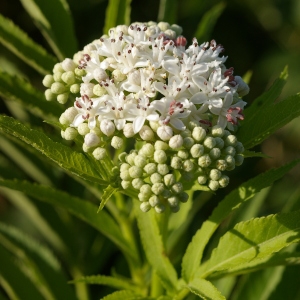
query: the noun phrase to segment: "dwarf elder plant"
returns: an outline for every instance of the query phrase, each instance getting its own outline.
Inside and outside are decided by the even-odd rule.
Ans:
[[[299,242],[300,212],[296,210],[243,220],[238,219],[239,213],[245,216],[244,203],[254,199],[263,200],[265,190],[299,162],[294,161],[277,169],[272,169],[251,179],[232,190],[214,207],[210,216],[205,221],[203,209],[207,201],[229,185],[231,178],[248,157],[265,155],[249,150],[300,114],[299,94],[275,103],[287,78],[286,68],[268,91],[248,105],[242,98],[249,93],[248,84],[227,65],[223,46],[215,41],[187,40],[181,27],[167,22],[129,22],[130,1],[121,2],[123,15],[116,8],[118,1],[110,1],[106,14],[106,32],[78,52],[67,4],[63,1],[22,1],[24,7],[38,25],[57,58],[50,54],[27,36],[25,32],[3,16],[0,17],[0,42],[41,74],[44,90],[19,76],[0,70],[0,93],[13,113],[0,115],[1,149],[11,160],[2,159],[0,184],[2,193],[29,218],[36,228],[32,234],[24,234],[26,227],[21,223],[1,222],[0,227],[0,271],[1,299],[205,299],[236,299],[241,296],[238,275],[256,272],[257,276],[268,275],[268,267],[281,266],[300,263],[295,243]],[[191,235],[190,226],[199,216],[202,221]],[[25,122],[21,122],[23,109],[28,110],[31,117]],[[216,10],[220,7],[215,7],[205,18],[217,18]],[[23,104],[23,108],[18,107],[19,113],[14,112],[14,102]],[[11,168],[14,162],[22,172]],[[48,123],[37,122],[36,116]],[[210,23],[204,22],[201,26],[210,27]],[[279,269],[272,269],[278,278]]]

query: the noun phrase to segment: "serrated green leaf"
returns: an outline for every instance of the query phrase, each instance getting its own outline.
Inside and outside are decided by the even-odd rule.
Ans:
[[[11,254],[0,244],[0,266],[1,264],[0,273],[0,277],[3,277],[9,286],[10,290],[6,290],[9,296],[13,294],[17,296],[17,299],[28,299],[43,300],[45,299],[39,292],[34,284],[24,274],[19,268],[16,264]],[[5,286],[1,286],[5,289]],[[12,299],[16,299],[13,296]]]
[[[188,287],[192,293],[196,294],[196,295],[205,300],[226,300],[224,296],[221,293],[211,282],[204,279],[198,278],[197,278],[188,284]]]
[[[15,101],[23,105],[27,109],[34,114],[44,119],[51,119],[58,118],[62,114],[63,110],[61,106],[56,102],[49,102],[45,100],[45,95],[35,88],[27,81],[17,76],[11,75],[0,70],[0,95],[4,98],[11,101]]]
[[[245,149],[251,148],[259,144],[274,132],[288,123],[292,120],[300,115],[300,94],[296,94],[298,95],[291,96],[271,106],[260,108],[257,112],[249,121],[245,120],[242,124],[237,133],[237,137],[239,141],[243,143]]]
[[[55,63],[57,63],[56,58],[49,54],[46,50],[36,43],[23,31],[10,20],[6,18],[0,14],[0,43],[1,43],[26,63],[42,74],[47,74],[51,72]]]
[[[111,294],[100,299],[103,300],[121,300],[119,299],[126,300],[154,300],[153,298],[140,296],[134,292],[130,290],[125,290],[121,291],[118,291]]]
[[[177,22],[177,18],[178,2],[177,0],[160,0],[159,4],[158,21],[167,22],[170,24],[173,24]]]
[[[137,216],[138,224],[140,230],[140,234],[144,249],[148,260],[151,265],[160,279],[162,284],[167,291],[171,294],[175,294],[177,287],[177,275],[175,270],[169,259],[166,254],[155,216],[155,212],[152,210],[146,213],[142,212],[139,208],[137,203],[135,203]]]
[[[300,211],[295,212],[271,215],[266,217],[257,218],[244,222],[240,222],[229,231],[221,238],[217,247],[213,251],[210,259],[198,269],[196,276],[198,277],[207,278],[211,276],[216,276],[219,271],[224,273],[227,270],[237,267],[242,268],[243,264],[247,265],[251,261],[268,257],[293,243],[300,241]],[[234,247],[230,247],[227,245],[234,245]]]
[[[0,179],[0,185],[16,190],[20,191],[39,200],[61,207],[65,209],[72,214],[94,227],[111,240],[138,265],[138,256],[122,235],[120,229],[109,214],[103,210],[97,214],[97,206],[91,203],[83,201],[62,191],[56,190],[50,187],[31,183],[25,181],[11,180],[6,180]]]
[[[274,82],[272,86],[264,93],[254,100],[248,108],[244,110],[245,117],[245,121],[247,122],[261,109],[267,106],[269,106],[275,103],[275,101],[280,95],[284,86],[286,83],[288,76],[288,70],[287,66],[286,66],[280,75]]]
[[[221,223],[224,220],[228,217],[231,212],[237,209],[245,202],[252,198],[257,193],[264,188],[270,186],[272,183],[280,178],[299,162],[299,160],[295,161],[277,169],[272,169],[246,182],[226,196],[214,210],[212,214],[207,221],[204,222],[199,230],[195,234],[184,255],[182,263],[182,277],[189,283],[201,261],[204,249],[210,238]]]
[[[106,285],[111,287],[114,288],[122,290],[129,290],[139,292],[140,288],[135,285],[132,281],[128,279],[118,278],[110,276],[98,275],[94,275],[92,276],[86,276],[72,281],[69,283],[78,283],[83,282],[81,283],[91,284]]]
[[[216,23],[219,17],[222,13],[225,7],[226,6],[224,2],[221,2],[211,8],[210,10],[205,13],[200,22],[194,35],[198,40],[200,44],[203,42],[207,41],[211,38],[211,34]]]
[[[49,1],[39,0],[20,0],[25,9],[35,22],[37,26],[40,30],[59,59],[61,60],[66,57],[73,57],[73,55],[77,50],[77,43],[73,26],[73,22],[71,16],[68,4],[65,0],[53,0]]]
[[[246,158],[255,157],[270,158],[271,157],[261,152],[257,152],[248,150],[246,150],[243,152],[243,156]]]
[[[107,34],[109,30],[110,29],[118,25],[129,25],[130,23],[131,4],[131,0],[109,0],[109,2],[106,11],[105,19],[105,23],[103,31],[104,34]]]
[[[13,245],[13,246],[8,245],[8,250],[12,252],[18,258],[25,262],[23,252],[29,260],[28,268],[36,271],[30,273],[32,277],[39,277],[35,279],[40,283],[38,287],[41,291],[49,291],[45,295],[49,294],[56,299],[74,299],[75,295],[71,288],[66,283],[67,279],[63,274],[59,263],[50,250],[14,227],[10,227],[4,224],[0,223],[0,233],[8,239]],[[3,241],[0,234],[0,243]]]
[[[14,136],[33,147],[58,164],[62,168],[84,179],[101,184],[106,184],[106,183],[88,158],[83,154],[75,151],[68,147],[53,141],[42,132],[37,130],[31,129],[11,118],[6,116],[0,116],[0,132],[5,134]]]
[[[104,192],[101,198],[101,202],[99,208],[98,207],[98,212],[102,210],[107,202],[111,197],[115,193],[118,191],[118,188],[115,188],[110,185],[108,187],[104,189]]]

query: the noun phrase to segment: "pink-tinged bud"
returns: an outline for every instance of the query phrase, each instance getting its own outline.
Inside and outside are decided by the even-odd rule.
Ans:
[[[176,46],[180,46],[185,47],[187,43],[187,39],[185,38],[186,37],[181,36],[177,37],[175,44],[176,42]]]

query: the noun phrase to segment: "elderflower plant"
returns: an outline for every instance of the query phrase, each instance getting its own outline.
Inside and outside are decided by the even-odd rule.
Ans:
[[[234,70],[225,66],[227,57],[223,56],[224,48],[214,40],[200,44],[195,37],[189,46],[180,26],[166,23],[147,22],[149,23],[134,23],[128,26],[123,25],[110,29],[108,34],[84,47],[83,51],[76,53],[73,59],[68,58],[54,66],[53,74],[45,77],[43,83],[48,88],[45,92],[47,100],[57,99],[59,103],[67,103],[69,94],[74,94],[75,98],[73,104],[60,117],[61,124],[68,126],[61,134],[66,140],[73,140],[76,136],[76,131],[84,137],[83,150],[92,153],[96,159],[101,159],[100,153],[109,153],[109,148],[122,149],[124,139],[141,140],[140,149],[132,149],[120,157],[119,165],[121,182],[118,184],[125,190],[131,187],[139,191],[140,208],[145,212],[153,208],[159,213],[164,211],[167,204],[173,212],[178,212],[180,202],[186,202],[188,197],[184,187],[190,182],[197,182],[202,189],[207,188],[213,191],[226,187],[229,182],[227,173],[243,163],[243,146],[234,135],[240,121],[244,119],[243,110],[246,104],[242,99],[249,91],[249,87],[240,76],[233,76]],[[144,186],[151,186],[151,191],[144,192],[139,190]]]

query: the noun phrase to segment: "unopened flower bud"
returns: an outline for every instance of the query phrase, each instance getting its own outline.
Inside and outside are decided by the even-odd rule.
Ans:
[[[210,179],[214,180],[218,180],[220,179],[222,175],[221,171],[220,171],[216,169],[212,169],[209,174]]]
[[[195,127],[192,132],[192,137],[193,137],[195,141],[199,142],[203,141],[206,136],[206,132],[204,128],[197,126],[199,127]]]
[[[203,175],[201,177],[200,175],[197,179],[198,183],[201,185],[202,185],[206,184],[207,180],[207,177]]]
[[[175,149],[176,149],[180,148],[183,144],[183,139],[181,135],[174,135],[174,136],[170,138],[169,143],[170,148]]]
[[[154,163],[149,163],[144,167],[144,171],[149,175],[150,175],[156,172],[157,170],[157,165]]]
[[[235,165],[238,166],[242,165],[242,164],[244,160],[244,156],[239,154],[234,157],[235,161]]]
[[[57,95],[60,94],[64,93],[66,90],[66,88],[64,84],[59,82],[54,82],[51,86],[51,91],[52,93]]]
[[[146,158],[142,155],[137,155],[134,159],[134,164],[139,167],[143,168],[147,163],[147,162]]]
[[[219,182],[220,187],[225,188],[229,183],[229,177],[225,175],[222,175],[218,182]]]
[[[178,36],[181,35],[183,30],[181,26],[180,28],[180,26],[176,24],[172,24],[170,28],[171,29],[176,32],[177,37]]]
[[[172,157],[171,162],[171,164],[170,164],[173,169],[177,169],[178,170],[182,168],[182,163],[183,163],[181,158],[174,156],[176,157]]]
[[[163,180],[164,180],[165,185],[168,187],[173,185],[174,183],[175,185],[176,179],[174,174],[168,174],[166,175],[165,175]]]
[[[154,153],[154,146],[152,144],[148,143],[144,145],[143,145],[140,151],[141,154],[147,157],[152,157]]]
[[[218,160],[215,162],[215,166],[218,170],[223,171],[225,171],[227,169],[228,165],[226,161],[224,160]]]
[[[221,155],[221,150],[218,148],[214,148],[209,152],[209,156],[210,156],[212,160],[214,160],[218,159]]]
[[[126,123],[123,129],[123,133],[126,138],[130,138],[134,136],[135,135],[133,127],[133,124],[131,123]]]
[[[77,65],[72,59],[68,58],[67,58],[63,60],[61,64],[61,68],[62,67],[64,71],[71,71],[73,72],[77,66]]]
[[[244,151],[244,147],[242,143],[241,142],[237,142],[236,146],[235,147],[237,155],[238,154],[242,154]]]
[[[161,174],[157,173],[153,173],[150,177],[151,184],[152,183],[158,183],[162,182],[162,178],[163,178]]]
[[[138,190],[143,186],[144,182],[141,178],[136,178],[132,180],[132,184],[133,188],[137,189]]]
[[[225,158],[226,164],[227,162],[228,167],[234,166],[235,165],[235,161],[234,157],[230,155],[226,155]]]
[[[46,89],[45,92],[45,97],[47,101],[52,101],[56,99],[56,94],[53,94],[51,90],[52,89]]]
[[[213,126],[211,130],[211,135],[212,133],[213,137],[222,137],[224,134],[224,129],[221,127],[217,125],[215,126]]]
[[[61,63],[56,63],[53,68],[53,73],[62,72],[66,71],[64,70]]]
[[[140,188],[140,193],[142,193],[149,196],[152,194],[151,186],[148,184],[143,184]]]
[[[57,72],[53,74],[53,78],[55,82],[62,82],[62,76],[64,72]]]
[[[69,127],[67,128],[66,128],[64,136],[64,139],[69,140],[73,140],[77,137],[78,133],[78,132],[75,128]]]
[[[236,149],[235,148],[231,146],[228,146],[224,149],[223,149],[222,153],[226,155],[228,155],[235,156],[236,152]]]
[[[153,207],[154,207],[160,204],[160,201],[158,196],[154,195],[150,197],[149,200],[149,204]]]
[[[154,208],[157,213],[163,213],[165,210],[165,206],[163,204],[159,204],[154,207]]]
[[[212,162],[210,157],[208,156],[210,155],[204,155],[200,157],[199,157],[198,161],[198,165],[203,168],[204,168],[208,167],[211,163]]]
[[[181,130],[180,134],[184,140],[186,137],[191,137],[192,134],[190,130],[188,129],[186,129],[182,131]]]
[[[105,135],[110,136],[115,132],[115,126],[113,122],[109,120],[104,119],[104,120],[101,121],[100,125],[100,129]]]
[[[157,130],[157,134],[160,138],[161,140],[166,141],[170,140],[170,139],[173,135],[173,131],[171,127],[166,125],[162,125],[164,126],[160,126]]]
[[[185,150],[179,150],[177,154],[177,156],[183,159],[187,159],[189,156],[189,152]]]
[[[100,142],[100,138],[95,134],[93,133],[89,133],[85,135],[84,142],[88,147],[93,147],[97,146]]]
[[[126,75],[122,73],[119,69],[115,69],[112,73],[113,78],[116,82],[120,82],[126,79]]]
[[[128,171],[131,178],[138,178],[142,177],[143,172],[142,168],[135,166],[131,166]]]
[[[145,125],[140,129],[139,134],[142,139],[146,141],[150,141],[154,139],[154,133],[153,131],[149,126]]]
[[[156,195],[160,195],[162,192],[163,194],[163,192],[165,188],[164,184],[162,183],[156,182],[158,183],[154,183],[151,189],[152,189],[152,192]]]
[[[250,89],[249,88],[249,87],[243,80],[240,76],[235,76],[234,79],[234,81],[238,84],[237,91],[240,97],[242,97],[248,94]]]
[[[179,200],[177,196],[173,196],[167,199],[170,206],[173,207],[178,207],[179,205]]]
[[[177,196],[180,202],[184,203],[187,202],[189,197],[187,193],[186,192],[182,192],[177,195]]]
[[[96,81],[100,82],[105,81],[108,77],[107,73],[101,68],[96,68],[93,72],[93,76]]]
[[[66,84],[70,85],[74,84],[76,80],[75,77],[74,72],[70,71],[66,71],[68,72],[63,73],[61,77],[61,78]]]
[[[103,96],[103,95],[107,94],[107,93],[106,89],[98,84],[97,84],[93,86],[93,94],[99,97]]]
[[[64,104],[68,101],[69,95],[69,93],[65,93],[57,95],[57,100],[60,104]]]
[[[218,190],[220,186],[218,181],[212,180],[210,180],[208,186],[212,191],[214,191]]]
[[[45,76],[42,82],[45,87],[50,88],[53,83],[54,83],[54,79],[52,75],[49,74]]]
[[[194,168],[195,167],[194,163],[190,160],[186,160],[183,162],[183,166],[182,167],[185,172],[191,172]]]
[[[100,160],[104,159],[106,156],[106,149],[104,148],[98,147],[92,152],[94,153],[92,153],[95,158],[95,159]]]
[[[169,172],[169,168],[167,164],[158,164],[157,167],[157,172],[163,176],[167,174]]]
[[[165,31],[170,28],[170,24],[166,22],[160,22],[156,25],[163,31]]]
[[[199,144],[195,144],[191,147],[190,152],[193,158],[198,158],[202,156],[204,152],[204,148],[203,145]]]
[[[92,97],[94,96],[93,92],[94,84],[92,83],[81,83],[80,88],[80,94],[82,95],[86,95],[91,98]]]
[[[157,132],[157,131],[160,126],[159,122],[155,121],[149,121],[149,124],[153,131],[156,132]]]
[[[86,75],[86,71],[83,69],[76,68],[74,71],[76,75],[76,76],[81,77],[85,76]]]
[[[156,141],[154,145],[155,150],[168,150],[169,148],[168,144],[162,141]]]
[[[123,145],[124,141],[123,143],[123,139],[117,136],[114,136],[111,141],[111,146],[116,149],[121,149]]]
[[[225,143],[227,146],[231,146],[235,147],[237,143],[237,139],[236,136],[232,135],[228,135],[225,139]]]
[[[178,194],[182,192],[183,190],[183,186],[181,182],[179,182],[175,183],[173,186],[172,184],[171,190],[174,192],[172,193]]]
[[[128,156],[127,154],[126,161],[126,162],[132,166],[134,165],[134,159],[136,155],[137,157],[137,153],[135,152],[130,153]]]
[[[69,89],[72,94],[76,94],[80,92],[80,84],[72,84]]]
[[[126,161],[126,159],[127,153],[125,152],[123,152],[119,154],[118,157],[119,161],[123,163],[127,162]]]
[[[154,158],[153,156],[155,162],[163,164],[164,163],[167,161],[167,155],[165,151],[161,150],[155,150],[154,154]]]
[[[139,193],[138,196],[139,201],[143,202],[147,202],[149,198],[149,196],[142,193]]]
[[[216,146],[214,146],[220,149],[222,149],[224,146],[224,140],[222,138],[218,137],[215,138]]]
[[[131,186],[131,182],[130,181],[122,180],[121,183],[121,185],[124,190],[129,188]]]
[[[87,123],[82,123],[78,125],[77,129],[79,134],[81,135],[85,135],[89,133],[90,131],[90,130]]]
[[[148,212],[151,208],[151,206],[148,202],[144,202],[140,204],[140,209],[144,212]]]
[[[187,148],[185,149],[190,149],[194,144],[195,143],[193,138],[189,137],[185,137],[187,138],[184,138],[183,143],[183,147]]]
[[[204,146],[209,149],[213,149],[216,145],[216,142],[214,138],[212,137],[206,137],[203,143]]]

